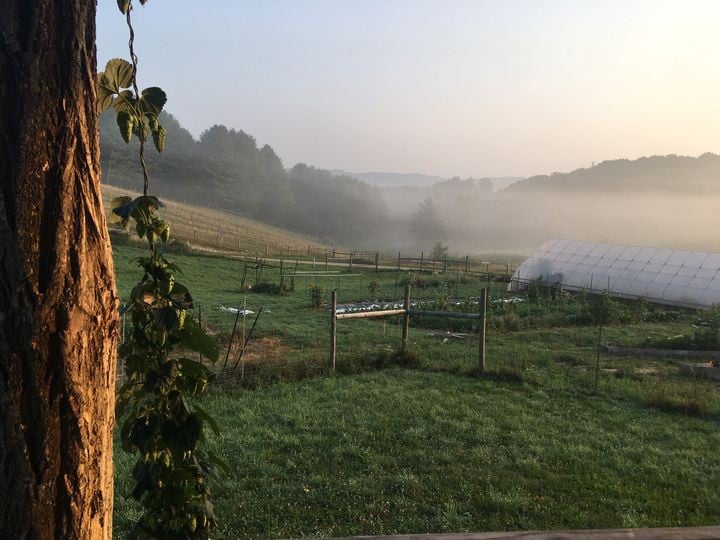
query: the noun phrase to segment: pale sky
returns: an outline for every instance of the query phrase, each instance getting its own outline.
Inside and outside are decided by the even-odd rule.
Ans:
[[[419,172],[444,176],[523,176],[570,170],[607,159],[669,153],[689,155],[720,151],[720,1],[710,0],[253,0],[152,0],[134,10],[140,86],[162,86],[170,96],[166,109],[195,135],[216,122],[251,133],[260,145],[271,144],[288,168],[300,161],[320,167],[357,171]],[[114,0],[98,1],[98,69],[111,57],[127,57],[127,28]]]

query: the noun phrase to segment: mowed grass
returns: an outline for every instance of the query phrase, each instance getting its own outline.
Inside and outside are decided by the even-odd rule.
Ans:
[[[327,375],[323,370],[327,357],[329,314],[310,307],[304,278],[296,278],[296,291],[285,297],[239,291],[243,262],[216,257],[171,255],[184,271],[182,279],[203,307],[203,317],[225,342],[235,317],[218,306],[266,307],[256,330],[258,338],[275,335],[285,346],[276,372],[248,391],[235,379],[218,384],[202,402],[224,427],[221,436],[210,436],[210,446],[230,464],[230,473],[215,484],[214,495],[222,539],[532,529],[710,525],[719,521],[720,504],[720,400],[716,383],[679,376],[677,361],[601,356],[598,391],[594,393],[597,329],[592,327],[563,327],[488,334],[488,366],[496,376],[473,376],[477,360],[477,341],[429,336],[429,328],[411,327],[411,347],[419,359],[414,367],[375,369],[369,360],[400,345],[398,320],[338,322],[338,375]],[[140,511],[129,496],[131,457],[116,447],[116,533],[125,534]],[[378,277],[382,284],[381,297],[398,298],[397,273],[336,278],[341,301],[368,299],[368,280]],[[603,341],[630,343],[647,336],[661,337],[687,330],[687,321],[605,328]],[[138,275],[130,260],[141,253],[138,249],[120,245],[115,252],[120,295],[127,294]],[[483,283],[453,276],[433,276],[458,295],[475,295]],[[415,290],[415,296],[432,302],[436,289]],[[690,414],[681,406],[696,399],[702,408]],[[319,280],[329,290],[337,285],[333,277]],[[493,284],[493,296],[503,295],[502,284]],[[666,402],[679,404],[677,408],[656,406]]]

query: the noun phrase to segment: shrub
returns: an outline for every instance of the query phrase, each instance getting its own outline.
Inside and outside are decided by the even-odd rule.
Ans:
[[[417,282],[417,275],[413,272],[407,272],[402,276],[398,282],[400,286],[408,286],[414,287]]]
[[[320,308],[323,304],[323,298],[325,293],[325,289],[316,283],[308,285],[308,291],[310,299],[310,303],[312,308],[316,309]]]
[[[368,286],[368,290],[373,300],[378,300],[381,289],[381,283],[376,279],[374,279],[369,282]]]
[[[436,307],[439,311],[444,311],[448,310],[450,303],[450,294],[448,286],[446,284],[442,284],[439,288],[435,295],[435,299]]]

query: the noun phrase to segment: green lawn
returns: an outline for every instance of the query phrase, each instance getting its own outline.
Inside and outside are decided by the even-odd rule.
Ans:
[[[430,337],[422,324],[411,329],[411,345],[419,360],[414,368],[370,369],[372,358],[399,345],[400,327],[393,321],[339,321],[339,369],[349,373],[262,384],[252,391],[227,383],[215,387],[202,404],[223,424],[223,435],[211,438],[211,446],[230,463],[231,472],[214,488],[222,538],[478,531],[487,530],[699,525],[717,523],[720,517],[720,430],[720,401],[717,384],[680,377],[676,361],[602,357],[598,393],[594,395],[597,329],[590,326],[562,326],[488,333],[488,361],[496,377],[471,376],[477,359],[477,342]],[[255,311],[262,303],[267,311],[258,325],[258,336],[277,336],[287,346],[282,361],[308,370],[282,371],[286,377],[319,372],[327,355],[328,312],[310,309],[303,278],[296,280],[296,291],[285,297],[240,292],[241,262],[193,255],[173,257],[186,271],[182,278],[203,308],[203,316],[222,336],[232,327],[233,317],[217,307],[245,305]],[[687,331],[690,315],[673,321],[606,327],[603,340],[632,344],[645,337],[657,338]],[[115,531],[125,532],[137,514],[136,504],[128,498],[131,457],[117,448]],[[133,247],[115,248],[119,290],[126,295],[138,272],[127,262],[141,253]],[[337,279],[341,300],[366,299],[370,275]],[[460,295],[474,295],[483,283],[458,281],[457,276],[434,276]],[[384,296],[395,297],[396,272],[380,273]],[[418,289],[415,296],[432,300],[438,288]],[[694,415],[681,414],[686,403],[700,403]],[[502,296],[502,284],[495,284],[492,297]],[[330,290],[336,283],[329,279],[322,283]]]

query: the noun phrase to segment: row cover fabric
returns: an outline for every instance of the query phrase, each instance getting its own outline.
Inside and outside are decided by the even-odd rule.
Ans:
[[[513,275],[507,290],[518,290],[531,281],[540,279],[547,284],[560,284],[564,289],[597,293],[605,291],[614,296],[637,299],[642,297],[651,302],[689,308],[710,308],[720,303],[720,253],[714,253],[574,240],[552,239],[546,241],[521,264]]]

